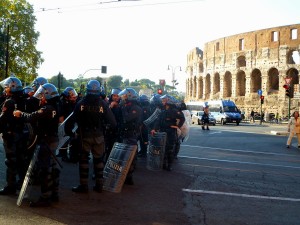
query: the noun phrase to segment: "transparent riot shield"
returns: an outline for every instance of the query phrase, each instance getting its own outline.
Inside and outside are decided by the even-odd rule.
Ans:
[[[134,158],[135,154],[137,150],[137,145],[132,145],[121,143],[116,142],[114,145],[104,168],[103,175],[104,179],[103,190],[109,191],[111,192],[120,193],[121,191],[127,175],[131,164]]]
[[[163,162],[165,149],[167,134],[166,132],[158,132],[153,135],[154,136],[149,135],[149,141],[147,155],[147,169],[154,171],[158,171],[162,170],[163,166]]]

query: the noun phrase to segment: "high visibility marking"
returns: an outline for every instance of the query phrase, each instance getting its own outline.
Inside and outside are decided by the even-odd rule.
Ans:
[[[182,189],[183,192],[195,193],[199,193],[217,195],[235,196],[236,197],[254,198],[261,199],[274,200],[285,201],[300,202],[300,199],[294,198],[277,197],[271,196],[252,195],[248,194],[242,194],[226,192],[211,191],[203,190],[198,190],[186,189]]]

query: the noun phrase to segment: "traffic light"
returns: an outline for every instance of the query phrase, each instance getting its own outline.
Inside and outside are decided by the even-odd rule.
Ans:
[[[264,96],[262,94],[260,97],[261,100],[261,104],[265,103],[264,102]]]
[[[159,82],[160,86],[163,87],[165,86],[165,79],[160,79]]]
[[[285,94],[286,96],[290,98],[290,85],[286,84],[284,84],[283,87],[284,88],[286,89]]]
[[[162,95],[163,91],[162,89],[158,89],[157,92],[158,94]]]
[[[290,89],[286,89],[285,94],[287,97],[290,97]]]
[[[284,87],[282,88],[289,89],[289,85],[287,84],[286,84],[282,86]]]

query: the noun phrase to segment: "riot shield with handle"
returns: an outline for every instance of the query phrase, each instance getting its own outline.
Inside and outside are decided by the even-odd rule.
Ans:
[[[27,189],[28,185],[30,181],[31,175],[35,166],[40,149],[40,146],[38,145],[37,144],[31,160],[27,171],[23,182],[22,187],[19,194],[17,201],[17,205],[20,206],[21,204]]]
[[[40,145],[36,145],[36,147],[31,160],[25,176],[17,201],[17,205],[20,207],[24,197],[27,190],[28,184],[30,184],[31,178],[38,156],[40,149]],[[65,136],[60,140],[56,149],[55,152],[59,151],[60,148],[68,141],[70,137],[69,136]],[[50,151],[51,155],[61,168],[62,168],[62,165],[51,150],[52,149],[47,149]],[[78,128],[76,124],[72,131],[73,132],[75,132],[77,129]],[[67,120],[69,118],[68,116]],[[60,128],[62,126],[61,124]]]
[[[143,121],[144,124],[148,127],[158,118],[161,113],[161,109],[157,108],[156,109],[149,118]]]
[[[105,165],[103,173],[104,180],[103,189],[104,190],[117,193],[120,193],[121,191],[127,175],[131,164],[134,158],[135,154],[137,150],[137,145],[132,145],[121,143],[115,142],[113,146],[112,150]]]
[[[149,135],[149,141],[147,155],[147,169],[154,171],[158,171],[162,170],[163,166],[163,161],[164,157],[165,149],[167,134],[166,132],[157,132],[152,136],[153,135]]]

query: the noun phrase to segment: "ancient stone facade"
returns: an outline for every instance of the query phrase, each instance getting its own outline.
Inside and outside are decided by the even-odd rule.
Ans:
[[[264,97],[264,103],[261,110],[267,113],[279,113],[280,116],[288,116],[289,100],[286,96],[283,86],[286,82],[286,78],[292,78],[291,83],[291,94],[290,105],[291,113],[295,110],[299,109],[297,94],[294,95],[294,91],[299,92],[299,76],[300,64],[299,60],[300,50],[300,24],[295,24],[254,31],[235,35],[222,38],[206,43],[203,51],[197,48],[190,51],[187,58],[187,66],[186,70],[188,75],[186,82],[186,102],[191,101],[203,101],[221,99],[230,99],[236,102],[237,106],[248,115],[252,109],[260,113],[261,108],[260,97],[257,90],[261,90]]]

